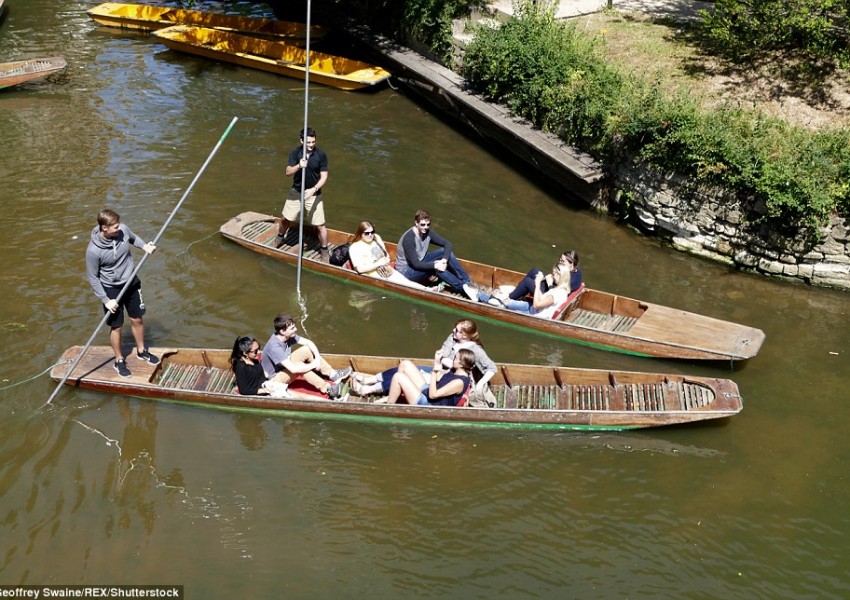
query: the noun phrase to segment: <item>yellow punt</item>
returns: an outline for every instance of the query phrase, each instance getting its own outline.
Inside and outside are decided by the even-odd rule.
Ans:
[[[145,31],[151,31],[180,24],[201,26],[270,39],[289,39],[292,44],[304,43],[307,29],[305,24],[278,20],[219,14],[192,10],[135,4],[111,3],[99,5],[87,11],[88,15],[98,23],[106,26]],[[311,39],[316,40],[328,34],[329,28],[314,25],[310,27]]]
[[[265,40],[209,28],[179,25],[152,32],[160,41],[171,49],[304,80],[306,72],[306,51],[302,48],[278,41]],[[356,90],[379,84],[390,77],[390,73],[380,67],[348,58],[310,51],[310,81],[346,90]]]

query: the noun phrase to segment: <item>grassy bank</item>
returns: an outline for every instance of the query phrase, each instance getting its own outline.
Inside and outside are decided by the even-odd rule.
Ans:
[[[541,128],[559,135],[568,143],[590,153],[611,169],[636,156],[666,171],[674,171],[705,184],[723,187],[734,192],[748,206],[750,222],[768,225],[788,235],[801,231],[811,235],[832,214],[850,215],[850,189],[846,183],[850,170],[850,135],[845,127],[823,127],[813,130],[742,102],[711,102],[695,82],[701,73],[680,66],[697,64],[694,50],[685,42],[688,32],[669,28],[666,40],[643,35],[642,42],[621,50],[630,60],[612,61],[608,55],[611,26],[595,27],[587,20],[564,24],[530,6],[498,30],[483,28],[465,54],[463,72],[473,86],[493,100],[506,105]],[[640,70],[633,61],[638,54],[658,58],[644,61],[658,66]],[[680,56],[669,58],[671,46]]]

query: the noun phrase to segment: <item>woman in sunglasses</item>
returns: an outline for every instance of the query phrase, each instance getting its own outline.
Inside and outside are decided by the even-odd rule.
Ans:
[[[349,259],[354,270],[365,276],[382,279],[405,286],[423,290],[428,288],[407,278],[391,266],[391,259],[382,239],[377,233],[373,224],[369,221],[362,221],[356,230],[354,239],[349,247]]]
[[[242,395],[269,394],[267,390],[263,389],[263,385],[267,380],[259,358],[260,346],[256,339],[249,336],[240,336],[235,341],[230,360],[233,371],[235,375],[238,392]]]
[[[470,319],[460,319],[437,353],[444,369],[451,369],[456,355],[462,348],[472,352],[474,360],[471,373],[476,390],[483,392],[487,388],[489,380],[497,373],[497,367],[495,363],[486,353],[480,339],[476,323]],[[352,392],[360,396],[364,396],[380,393],[385,396],[389,393],[393,377],[399,368],[393,368],[374,375],[355,373],[351,376],[350,383]],[[430,367],[422,367],[421,371],[426,372],[430,371]]]

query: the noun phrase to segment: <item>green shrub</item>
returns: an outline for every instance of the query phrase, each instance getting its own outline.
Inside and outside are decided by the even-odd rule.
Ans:
[[[754,204],[763,203],[768,213],[753,220],[785,233],[802,228],[810,234],[834,212],[850,216],[850,194],[847,182],[850,175],[850,134],[843,130],[812,133],[751,111],[727,107],[705,112],[685,90],[669,92],[658,82],[648,82],[623,74],[607,64],[595,40],[585,36],[570,24],[564,25],[554,20],[551,13],[530,7],[498,30],[481,29],[464,57],[463,71],[471,86],[546,131],[557,133],[568,143],[594,155],[612,170],[626,157],[637,156],[666,171],[674,171],[702,183],[725,187]]]

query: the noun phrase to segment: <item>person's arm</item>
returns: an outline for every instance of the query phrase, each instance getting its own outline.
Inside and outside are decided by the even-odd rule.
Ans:
[[[535,291],[532,305],[534,309],[538,311],[550,306],[554,303],[554,296],[549,292],[543,293],[541,290],[541,283],[543,280],[543,273],[539,273],[535,280]]]
[[[451,243],[448,239],[444,237],[432,230],[430,232],[431,239],[431,243],[437,246],[443,247],[444,251],[443,254],[443,258],[448,259],[452,253],[453,247]]]
[[[92,289],[96,296],[103,304],[108,306],[109,300],[99,276],[100,265],[96,253],[90,252],[86,252],[86,267],[88,280]]]
[[[306,161],[301,158],[302,147],[298,147],[291,151],[288,157],[287,165],[285,171],[286,177],[292,177],[304,166],[306,166]]]
[[[145,251],[148,254],[152,254],[156,250],[156,246],[151,242],[146,242],[126,226],[121,225],[125,228],[125,233],[130,244]]]
[[[291,373],[305,373],[320,367],[320,354],[315,344],[311,340],[299,336],[297,339],[297,343],[307,347],[311,352],[313,356],[313,361],[303,363],[291,361],[291,354],[281,365]]]
[[[326,183],[328,179],[328,171],[320,171],[320,176],[319,180],[312,188],[308,188],[305,192],[305,196],[310,197],[314,195],[318,194],[321,189]]]
[[[430,376],[428,397],[433,400],[461,393],[464,387],[462,379],[454,378],[444,386],[438,387],[439,380],[447,371],[443,371],[437,360],[435,364]]]
[[[495,375],[497,371],[497,366],[493,360],[489,357],[480,345],[477,345],[472,348],[476,358],[476,367],[481,371],[482,376],[476,383],[476,389],[483,389]]]

